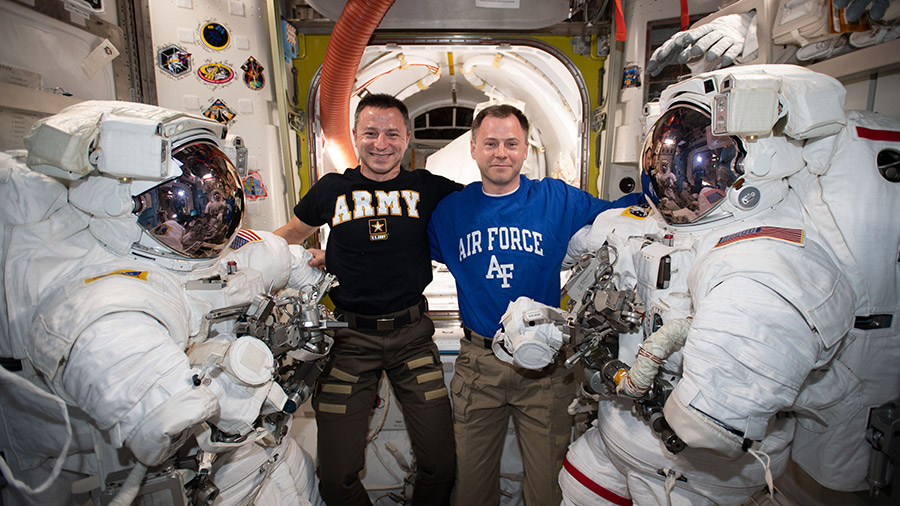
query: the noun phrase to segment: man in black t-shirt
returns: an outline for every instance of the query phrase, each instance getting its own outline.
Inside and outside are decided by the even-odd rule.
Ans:
[[[424,170],[406,171],[400,165],[410,138],[408,111],[403,103],[390,95],[373,94],[362,99],[357,107],[353,134],[361,165],[342,174],[332,173],[323,176],[299,202],[289,223],[274,232],[292,243],[300,243],[325,223],[331,226],[324,263],[327,271],[336,275],[340,284],[329,292],[339,318],[348,323],[350,328],[337,330],[328,365],[319,380],[313,399],[318,429],[318,450],[320,489],[326,504],[345,506],[372,504],[358,476],[365,464],[365,449],[369,418],[375,406],[379,379],[385,371],[403,411],[417,466],[412,503],[424,505],[448,504],[454,480],[455,460],[451,410],[437,348],[433,340],[434,325],[425,313],[427,307],[423,292],[432,279],[427,227],[432,212],[440,199],[463,186]]]

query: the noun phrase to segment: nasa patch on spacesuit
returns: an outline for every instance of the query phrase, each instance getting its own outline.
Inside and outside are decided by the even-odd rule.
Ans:
[[[649,207],[639,205],[635,205],[627,208],[622,212],[622,216],[642,220],[648,217],[651,211]]]

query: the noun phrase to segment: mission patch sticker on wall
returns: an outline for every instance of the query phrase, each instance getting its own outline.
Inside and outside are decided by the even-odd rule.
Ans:
[[[233,79],[235,74],[231,66],[223,62],[212,62],[200,66],[197,71],[197,75],[203,82],[217,85],[229,83]]]
[[[240,67],[244,71],[243,80],[246,86],[251,89],[257,91],[262,89],[265,85],[265,80],[263,72],[265,68],[252,56]]]
[[[641,85],[641,81],[640,77],[641,73],[640,67],[636,65],[632,64],[633,65],[626,65],[623,70],[623,88],[640,87]]]
[[[214,50],[224,50],[229,44],[231,39],[229,31],[225,26],[217,22],[210,21],[201,26],[200,31],[201,39],[206,46]]]
[[[252,200],[250,201],[266,198],[267,196],[267,192],[261,174],[257,171],[249,171],[248,175],[243,180],[243,187],[246,200]]]
[[[224,124],[228,124],[233,121],[237,114],[231,109],[220,99],[215,99],[206,109],[202,111],[203,115],[220,123]]]
[[[174,78],[178,79],[190,73],[191,67],[191,54],[178,45],[171,44],[162,47],[157,52],[157,64],[163,72]]]

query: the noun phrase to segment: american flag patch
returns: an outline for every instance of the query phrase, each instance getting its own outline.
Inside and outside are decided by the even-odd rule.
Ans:
[[[251,230],[247,229],[240,229],[237,234],[233,240],[230,246],[232,250],[237,250],[249,243],[254,242],[262,241],[263,239]]]
[[[785,228],[781,227],[764,226],[749,229],[722,237],[718,241],[714,247],[725,246],[742,240],[758,238],[770,238],[800,245],[804,243],[804,231],[800,229]]]

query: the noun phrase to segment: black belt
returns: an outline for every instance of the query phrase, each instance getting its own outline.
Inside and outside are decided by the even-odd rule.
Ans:
[[[482,336],[479,334],[464,326],[464,338],[469,341],[475,344],[481,344],[485,349],[492,350],[492,343],[493,339]]]
[[[390,313],[383,315],[365,315],[351,312],[336,308],[335,313],[348,323],[349,328],[361,330],[390,331],[402,327],[418,320],[424,315],[427,310],[427,300],[423,297],[421,301],[415,305],[397,312]]]

